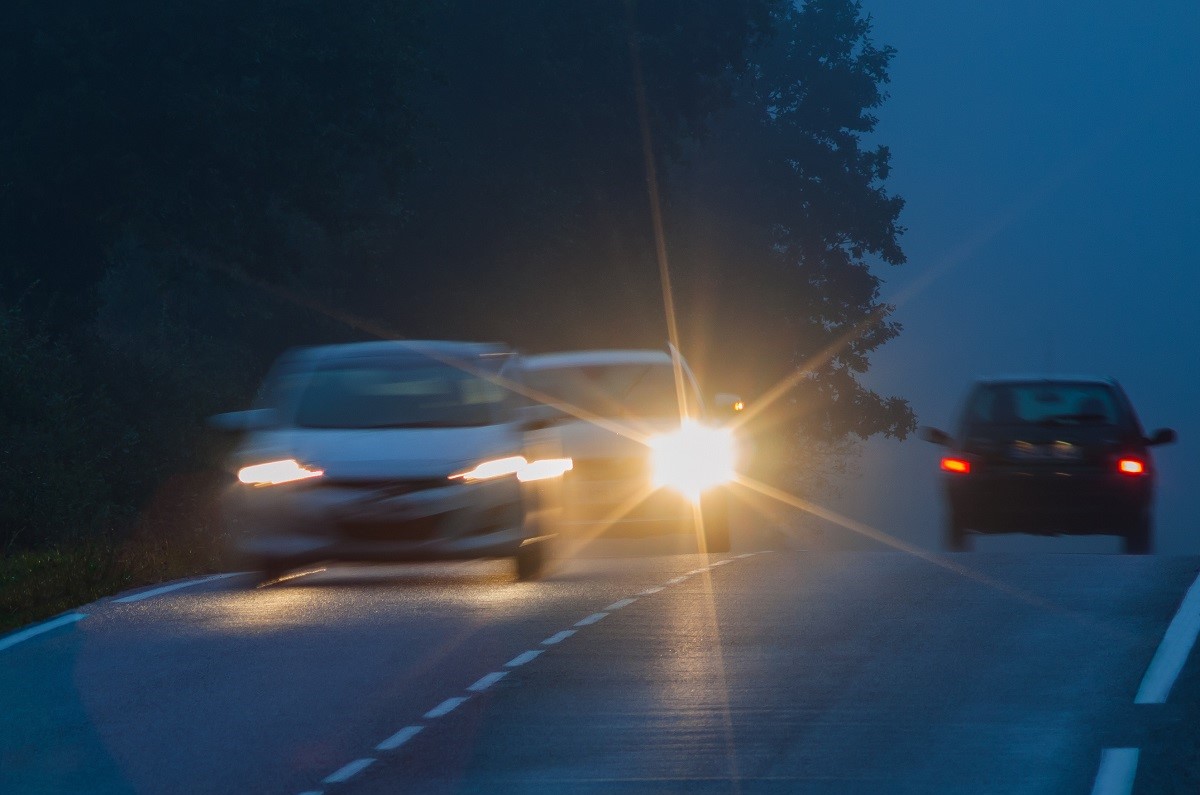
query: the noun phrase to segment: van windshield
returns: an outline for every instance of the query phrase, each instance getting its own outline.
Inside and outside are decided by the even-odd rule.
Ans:
[[[605,364],[534,370],[526,374],[526,383],[535,393],[599,417],[617,419],[659,419],[679,417],[679,401],[676,391],[673,367],[669,364]],[[685,390],[688,394],[689,412],[695,414],[698,410],[698,400],[685,377]]]

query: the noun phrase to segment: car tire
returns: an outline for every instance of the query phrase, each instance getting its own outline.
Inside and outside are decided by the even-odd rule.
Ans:
[[[729,552],[731,548],[731,539],[727,495],[719,494],[702,501],[701,515],[703,526],[704,552],[711,554]]]
[[[971,548],[971,542],[964,524],[958,517],[951,515],[946,524],[943,542],[944,550],[951,552],[968,552]]]
[[[519,548],[515,557],[517,579],[523,581],[537,580],[544,572],[546,565],[547,550],[545,541],[524,542]]]
[[[1152,550],[1153,520],[1149,512],[1145,512],[1136,519],[1127,530],[1123,537],[1123,550],[1125,554],[1136,555],[1150,554]]]

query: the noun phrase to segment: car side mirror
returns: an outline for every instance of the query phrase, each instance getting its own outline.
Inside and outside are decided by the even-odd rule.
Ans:
[[[922,427],[919,432],[920,438],[928,442],[942,446],[950,446],[952,442],[952,437],[944,431],[933,427]]]
[[[1177,434],[1173,429],[1163,428],[1155,431],[1146,441],[1147,446],[1154,446],[1173,443],[1177,440]]]
[[[208,419],[207,424],[212,429],[229,432],[246,432],[269,429],[278,425],[278,417],[275,409],[265,408],[223,413],[212,416]]]

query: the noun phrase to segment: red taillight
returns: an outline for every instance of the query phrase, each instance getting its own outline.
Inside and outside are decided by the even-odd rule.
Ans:
[[[1141,475],[1145,473],[1145,464],[1140,460],[1132,458],[1121,458],[1118,462],[1117,467],[1120,472],[1127,475]]]
[[[965,474],[970,472],[971,467],[969,461],[960,458],[948,457],[941,458],[940,468],[944,471],[959,474]]]

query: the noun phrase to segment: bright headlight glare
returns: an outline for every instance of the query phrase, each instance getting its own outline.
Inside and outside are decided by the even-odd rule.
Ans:
[[[471,469],[464,472],[458,473],[450,476],[451,479],[460,479],[469,482],[492,479],[518,473],[528,465],[525,458],[521,456],[510,456],[502,458],[481,462]]]
[[[736,453],[732,434],[726,429],[708,427],[694,422],[685,422],[679,431],[652,438],[648,443],[651,451],[654,486],[671,488],[697,501],[704,491],[728,482],[734,478]]]
[[[248,466],[241,468],[238,473],[238,480],[248,485],[261,486],[275,485],[323,476],[323,470],[306,467],[293,459],[286,459]]]
[[[573,458],[554,458],[537,460],[530,462],[523,468],[516,473],[519,481],[526,482],[550,479],[563,476],[566,472],[573,469]]]

